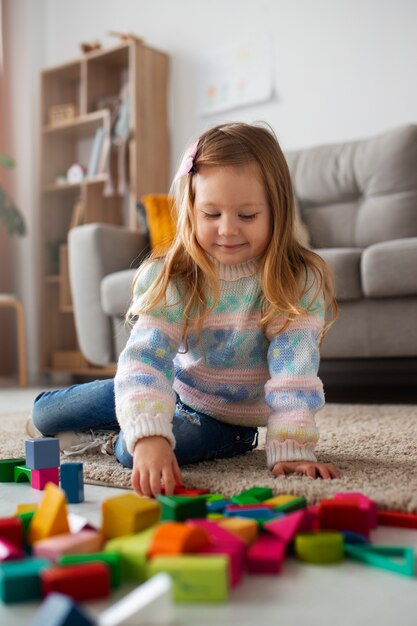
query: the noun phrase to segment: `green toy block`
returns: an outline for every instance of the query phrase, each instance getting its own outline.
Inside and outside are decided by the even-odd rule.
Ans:
[[[147,553],[150,546],[153,535],[159,525],[154,525],[139,533],[115,538],[107,542],[104,549],[105,553],[118,553],[120,557],[122,580],[141,582],[147,579]]]
[[[414,551],[412,547],[390,546],[384,546],[365,544],[345,544],[345,551],[348,556],[354,559],[368,564],[372,566],[408,576],[413,577],[415,567],[414,563],[415,559]]]
[[[205,518],[207,513],[206,499],[205,496],[190,497],[180,496],[169,496],[161,495],[156,498],[161,507],[161,521],[184,521],[191,518]]]
[[[165,572],[171,576],[173,585],[173,600],[180,602],[220,602],[228,599],[229,587],[229,562],[226,556],[183,555],[172,557],[155,557],[149,564],[149,577],[161,572]]]
[[[321,531],[319,532],[314,532],[300,533],[296,535],[294,544],[296,556],[301,560],[306,562],[318,564],[332,564],[342,561],[344,557],[344,539],[341,533],[334,531]]]
[[[47,559],[39,558],[30,558],[20,561],[12,561],[6,562],[0,565],[0,597],[4,603],[10,603],[21,602],[31,600],[37,600],[41,598],[41,587],[40,572],[51,565]]]
[[[256,486],[242,492],[243,493],[248,494],[253,496],[260,502],[262,502],[273,497],[273,492],[272,488],[260,487],[256,487]]]
[[[207,494],[206,497],[206,501],[207,503],[219,501],[226,500],[226,497],[222,494]]]
[[[233,496],[229,499],[235,504],[241,505],[250,504],[259,504],[259,500],[253,495],[252,494],[248,494],[244,491],[239,494]]]
[[[274,511],[286,513],[294,512],[294,511],[308,507],[307,506],[307,502],[306,497],[302,496],[300,497],[294,497],[294,499],[284,504],[274,507]]]
[[[19,465],[14,467],[14,482],[27,482],[31,483],[31,469],[24,465]]]
[[[25,464],[25,460],[24,456],[19,458],[11,459],[0,459],[0,482],[14,482],[14,467]]]
[[[71,554],[62,556],[58,559],[58,563],[62,565],[69,565],[93,561],[98,562],[96,561],[104,562],[109,568],[111,575],[111,584],[114,589],[120,587],[121,581],[121,554],[114,552],[96,552],[98,553],[80,554]]]
[[[223,519],[225,517],[220,513],[208,513],[206,517],[209,520],[214,520],[214,521],[219,519]]]
[[[24,539],[27,543],[27,540],[30,524],[34,515],[35,515],[35,511],[30,511],[32,512],[21,513],[17,515],[22,521],[23,527]]]

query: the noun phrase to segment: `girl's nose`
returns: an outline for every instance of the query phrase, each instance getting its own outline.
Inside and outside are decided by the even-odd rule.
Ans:
[[[232,236],[238,234],[238,229],[239,231],[238,225],[236,221],[233,217],[223,216],[220,221],[218,229],[219,231],[219,235],[226,236]]]

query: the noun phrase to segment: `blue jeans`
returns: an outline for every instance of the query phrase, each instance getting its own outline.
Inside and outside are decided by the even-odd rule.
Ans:
[[[72,386],[58,390],[42,392],[35,400],[32,410],[32,419],[35,425],[44,436],[52,436],[59,432],[97,430],[120,431],[115,442],[114,450],[116,459],[125,467],[132,468],[133,460],[127,449],[123,434],[117,421],[115,412],[114,379],[105,379]],[[257,447],[258,433],[257,428],[232,425],[221,422],[205,414],[198,412],[182,403],[178,395],[173,420],[173,433],[176,440],[175,455],[180,466],[220,458],[227,458],[242,454]]]

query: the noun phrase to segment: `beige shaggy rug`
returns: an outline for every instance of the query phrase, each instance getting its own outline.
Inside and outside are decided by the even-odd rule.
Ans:
[[[266,467],[263,449],[265,429],[260,429],[259,446],[257,450],[232,459],[207,462],[182,468],[183,481],[188,487],[207,488],[212,492],[223,493],[228,497],[252,486],[263,486],[272,487],[275,493],[286,493],[306,496],[310,503],[314,503],[339,491],[359,491],[374,499],[380,507],[417,513],[417,405],[391,405],[329,404],[316,415],[321,435],[317,450],[318,460],[335,464],[341,472],[341,478],[334,480],[311,479],[301,475],[295,475],[274,479]],[[112,457],[84,455],[65,459],[73,461],[83,461],[85,483],[130,488],[131,471],[121,467]],[[0,459],[21,456],[24,451],[24,423],[27,414],[0,415]]]

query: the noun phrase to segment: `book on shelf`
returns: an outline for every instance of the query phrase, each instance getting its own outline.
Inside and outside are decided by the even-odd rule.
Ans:
[[[99,168],[100,160],[102,152],[103,142],[105,133],[104,128],[101,126],[96,130],[92,144],[89,161],[87,173],[87,178],[95,177],[99,172]]]

